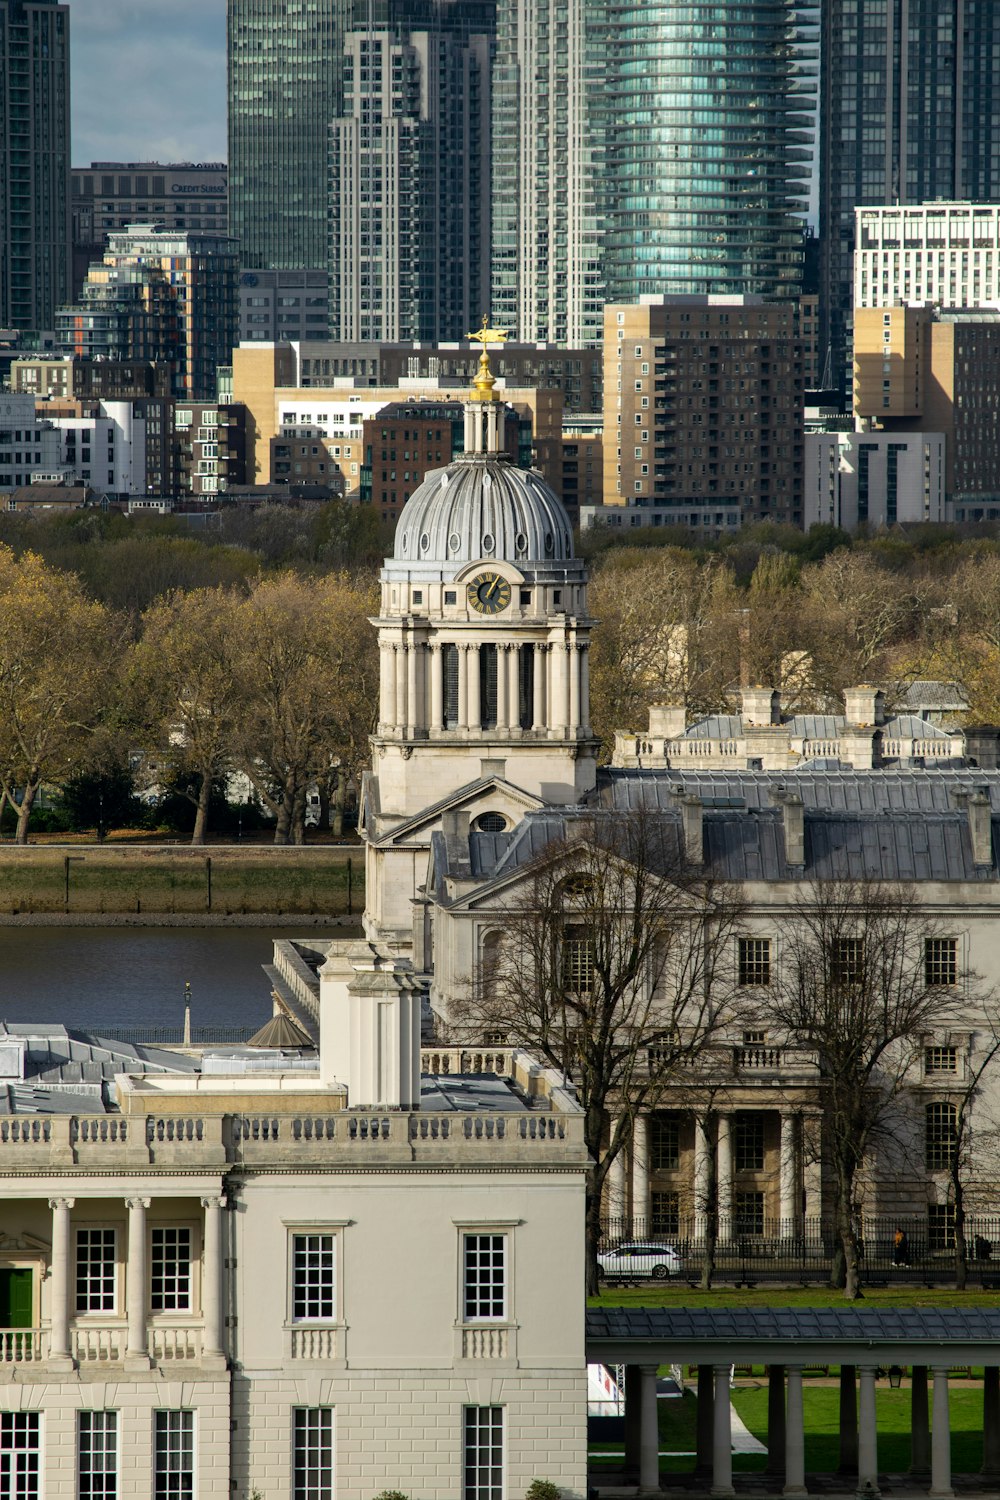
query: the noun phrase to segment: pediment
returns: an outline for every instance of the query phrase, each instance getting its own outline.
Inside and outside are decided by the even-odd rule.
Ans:
[[[377,839],[370,840],[374,847],[384,849],[406,847],[427,848],[431,834],[440,828],[444,815],[450,812],[467,812],[473,822],[477,816],[487,812],[501,813],[514,826],[529,812],[541,809],[544,805],[540,798],[498,777],[486,777],[466,785],[445,798],[396,825]]]

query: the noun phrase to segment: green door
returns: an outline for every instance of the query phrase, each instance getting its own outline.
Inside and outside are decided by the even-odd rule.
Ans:
[[[30,1328],[33,1323],[33,1293],[31,1269],[0,1268],[0,1328]]]

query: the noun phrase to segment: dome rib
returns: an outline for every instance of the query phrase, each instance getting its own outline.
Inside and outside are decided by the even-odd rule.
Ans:
[[[553,563],[573,558],[572,529],[561,500],[536,472],[522,469],[492,455],[474,455],[428,474],[404,507],[396,532],[393,558],[398,562],[456,565],[489,557],[516,563]]]

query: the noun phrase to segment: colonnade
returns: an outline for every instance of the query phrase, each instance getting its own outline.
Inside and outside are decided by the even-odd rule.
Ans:
[[[818,1139],[820,1117],[780,1110],[779,1192],[778,1217],[785,1224],[820,1213],[821,1177],[819,1154],[812,1146]],[[722,1239],[731,1234],[734,1186],[733,1113],[718,1113],[715,1141],[708,1139],[700,1121],[695,1120],[693,1175],[691,1190],[695,1221],[703,1217],[709,1196],[710,1170],[714,1152],[719,1209],[719,1229]],[[634,1122],[630,1153],[619,1152],[608,1172],[607,1212],[612,1221],[620,1223],[629,1218],[650,1223],[650,1116],[638,1116]]]
[[[948,1365],[913,1366],[911,1377],[911,1474],[930,1477],[930,1500],[948,1500],[953,1495]],[[874,1364],[842,1367],[840,1381],[840,1472],[859,1495],[878,1497],[876,1379],[882,1372]],[[787,1364],[768,1366],[768,1474],[782,1481],[782,1494],[792,1500],[806,1496],[802,1366]],[[731,1364],[698,1364],[696,1472],[710,1477],[712,1497],[733,1497],[731,1410]],[[640,1493],[659,1491],[659,1439],[656,1401],[657,1364],[644,1364],[625,1368],[625,1468],[638,1482]],[[1000,1368],[986,1366],[983,1395],[983,1476],[1000,1478]],[[933,1423],[928,1422],[928,1381],[932,1385]]]
[[[127,1319],[125,1366],[132,1369],[149,1368],[151,1363],[148,1345],[149,1251],[146,1216],[152,1200],[145,1196],[133,1196],[124,1200],[128,1213],[126,1282],[124,1303]],[[52,1248],[48,1360],[56,1368],[71,1369],[75,1363],[71,1335],[71,1288],[74,1276],[74,1259],[71,1234],[71,1214],[76,1200],[67,1196],[48,1200],[52,1213]],[[208,1196],[199,1198],[203,1211],[201,1301],[202,1323],[202,1360],[224,1360],[223,1289],[223,1211],[226,1203],[222,1197]]]
[[[497,650],[496,730],[505,731],[524,729],[521,710],[522,652],[531,652],[530,679],[531,683],[530,726],[532,732],[550,731],[556,737],[589,733],[589,642],[572,639],[538,642],[476,640],[428,641],[409,631],[401,641],[381,641],[379,733],[413,739],[445,729],[446,695],[445,648],[457,650],[457,723],[451,727],[468,731],[482,728],[480,708],[482,646]]]

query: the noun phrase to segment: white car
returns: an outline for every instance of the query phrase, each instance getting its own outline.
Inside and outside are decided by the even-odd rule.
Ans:
[[[630,1280],[649,1279],[663,1280],[682,1275],[682,1262],[677,1250],[670,1246],[656,1243],[635,1241],[623,1243],[611,1249],[600,1251],[597,1258],[601,1277],[606,1280]]]

